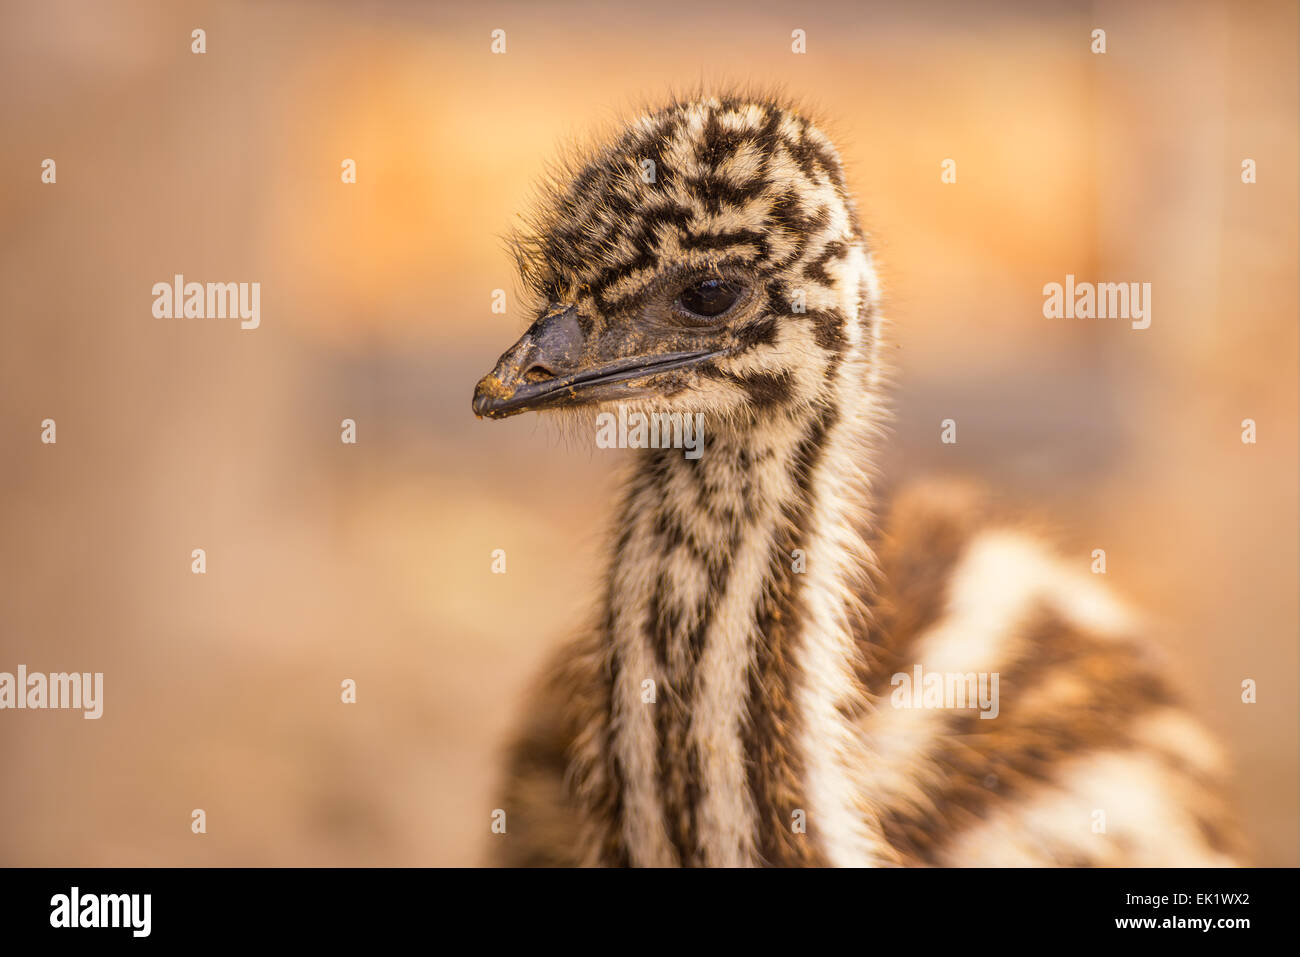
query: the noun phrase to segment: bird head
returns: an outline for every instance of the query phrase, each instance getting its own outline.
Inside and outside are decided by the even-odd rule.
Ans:
[[[725,96],[680,101],[641,116],[619,135],[551,178],[537,212],[511,240],[534,322],[474,390],[473,409],[476,415],[501,419],[524,411],[626,405],[645,411],[704,412],[729,422],[814,404],[843,360],[875,337],[871,319],[876,283],[838,154],[828,138],[795,108],[767,97]]]

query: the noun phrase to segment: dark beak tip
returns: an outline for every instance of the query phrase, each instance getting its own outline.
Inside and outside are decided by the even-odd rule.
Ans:
[[[494,402],[491,397],[480,389],[476,389],[475,393],[472,400],[472,410],[475,415],[480,418],[488,418],[492,416]]]
[[[473,413],[480,418],[504,418],[525,410],[523,400],[538,393],[540,384],[534,376],[541,374],[544,378],[561,379],[573,370],[583,342],[583,335],[574,306],[556,307],[540,319],[500,358],[495,368],[478,382],[472,402]]]
[[[477,383],[472,401],[472,409],[475,415],[481,418],[496,418],[501,406],[514,396],[514,391],[494,372],[485,376]]]

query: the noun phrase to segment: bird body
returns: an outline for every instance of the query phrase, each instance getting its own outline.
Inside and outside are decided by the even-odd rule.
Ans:
[[[872,461],[886,416],[880,292],[870,252],[835,147],[801,111],[777,98],[736,94],[680,100],[646,114],[552,182],[547,201],[514,246],[537,320],[477,386],[475,412],[493,418],[529,410],[610,408],[701,415],[707,426],[694,459],[671,447],[638,450],[618,515],[599,613],[588,634],[562,652],[523,711],[524,729],[512,747],[502,805],[510,822],[496,849],[500,863],[673,866],[1233,863],[1235,840],[1214,743],[1176,703],[1138,641],[1138,618],[965,486],[930,485],[900,495],[877,521],[872,499]]]

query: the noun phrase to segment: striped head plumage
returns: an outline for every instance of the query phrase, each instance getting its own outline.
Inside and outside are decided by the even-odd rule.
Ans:
[[[775,98],[733,95],[677,101],[641,116],[616,137],[550,178],[537,211],[511,241],[535,322],[477,386],[473,406],[477,415],[498,418],[526,411],[617,403],[652,410],[705,412],[714,424],[752,425],[755,414],[818,403],[830,373],[848,357],[874,366],[876,287],[871,261],[837,151],[827,137],[796,108]]]

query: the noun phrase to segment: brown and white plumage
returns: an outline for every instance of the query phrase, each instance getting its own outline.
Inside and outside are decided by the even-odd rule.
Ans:
[[[511,823],[496,847],[501,863],[642,865],[1175,864],[1234,862],[1232,818],[1219,796],[1214,745],[1178,707],[1134,640],[1139,623],[1113,597],[963,489],[934,487],[903,495],[879,524],[871,516],[870,467],[884,412],[880,295],[870,253],[833,144],[801,112],[776,98],[730,95],[678,101],[645,115],[554,183],[548,201],[515,247],[538,320],[478,386],[474,411],[492,418],[537,409],[624,405],[634,410],[705,413],[704,454],[691,460],[678,449],[640,450],[625,491],[596,626],[559,658],[522,716],[525,729],[512,749],[503,804]],[[890,677],[919,664],[928,672],[1001,674],[1001,713],[992,721],[971,710],[893,708]]]

